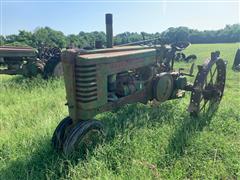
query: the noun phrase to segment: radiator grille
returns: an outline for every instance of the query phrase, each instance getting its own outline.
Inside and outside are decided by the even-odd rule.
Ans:
[[[97,100],[97,89],[96,70],[96,65],[76,65],[75,68],[76,89],[76,97],[77,101],[83,103],[88,103]]]

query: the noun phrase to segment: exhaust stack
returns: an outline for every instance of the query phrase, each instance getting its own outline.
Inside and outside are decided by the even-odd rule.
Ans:
[[[112,48],[113,46],[113,25],[112,27],[113,21],[112,14],[107,14],[105,15],[106,29],[106,36],[107,44],[107,48]]]

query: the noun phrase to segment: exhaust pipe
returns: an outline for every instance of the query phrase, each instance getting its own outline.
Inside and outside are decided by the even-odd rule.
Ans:
[[[106,36],[107,44],[107,48],[112,48],[113,46],[113,25],[112,27],[113,21],[112,14],[107,14],[105,15],[106,29]]]

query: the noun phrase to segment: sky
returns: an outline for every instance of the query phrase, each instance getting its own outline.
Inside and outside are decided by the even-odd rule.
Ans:
[[[114,34],[116,34],[128,31],[133,32],[142,32],[142,31],[150,33],[161,32],[170,27],[186,26],[187,27],[200,30],[214,30],[224,28],[226,24],[240,23],[240,0],[228,0],[224,1],[210,0],[174,0],[164,1],[152,0],[148,1],[140,0],[127,1],[121,0],[110,1],[104,0],[48,0],[0,0],[0,31],[1,35],[17,34],[19,30],[35,31],[35,28],[48,26],[56,30],[60,30],[65,34],[77,34],[81,31],[91,32],[92,31],[105,31],[105,13],[113,13],[113,28]]]

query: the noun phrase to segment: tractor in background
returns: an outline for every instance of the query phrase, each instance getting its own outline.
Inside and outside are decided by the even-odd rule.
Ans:
[[[36,49],[29,47],[22,47],[4,46],[0,46],[0,74],[17,75],[22,75],[26,77],[33,77],[38,75],[39,73],[43,78],[47,78],[52,76],[55,77],[59,77],[63,75],[63,73],[62,64],[60,60],[61,58],[61,51],[59,48],[53,47],[52,48],[48,47],[42,47],[38,49]]]
[[[232,69],[235,71],[240,71],[240,48],[238,49],[237,49],[233,64]]]

